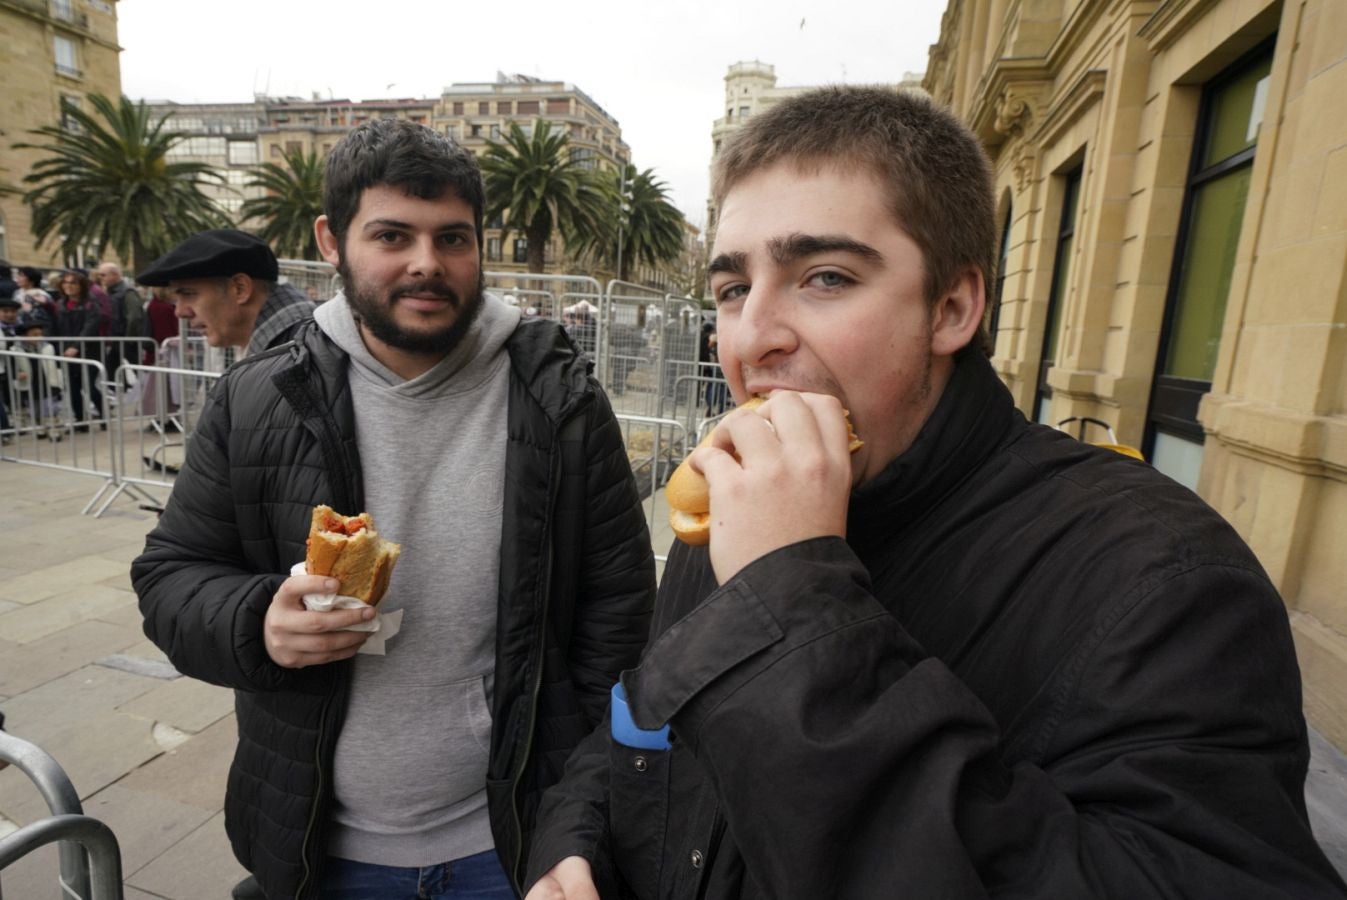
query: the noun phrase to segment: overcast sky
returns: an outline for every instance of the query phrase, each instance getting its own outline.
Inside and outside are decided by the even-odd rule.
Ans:
[[[397,97],[436,97],[449,83],[494,81],[497,71],[571,82],[618,120],[637,167],[654,169],[669,185],[671,198],[695,225],[704,226],[712,123],[721,114],[726,68],[738,60],[758,60],[775,66],[778,86],[896,82],[907,72],[924,72],[947,0],[726,0],[541,2],[534,0],[456,4],[418,0],[348,4],[302,0],[241,0],[204,6],[182,0],[119,0],[118,7],[123,92],[131,98],[185,102],[247,101],[256,93],[363,100]]]

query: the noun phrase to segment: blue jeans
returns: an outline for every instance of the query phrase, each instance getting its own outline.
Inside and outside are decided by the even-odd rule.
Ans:
[[[423,867],[394,867],[363,863],[332,857],[326,859],[319,900],[470,900],[515,900],[516,895],[494,849],[449,862]]]

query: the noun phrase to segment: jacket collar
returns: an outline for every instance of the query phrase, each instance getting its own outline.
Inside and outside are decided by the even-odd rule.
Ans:
[[[570,418],[593,398],[590,376],[593,365],[556,323],[540,319],[531,319],[519,323],[506,343],[513,373],[544,414],[557,426]],[[292,343],[270,352],[287,354],[287,366],[276,376],[278,385],[302,415],[314,414],[335,401],[335,394],[345,394],[347,355],[310,320],[301,326]],[[311,365],[320,375],[319,384],[314,387],[319,396],[296,390],[309,382],[307,370]],[[307,408],[312,403],[320,404],[315,409]]]
[[[1023,419],[1013,405],[1011,396],[982,353],[971,350],[957,357],[955,368],[936,407],[910,447],[887,466],[878,476],[853,491],[848,518],[848,541],[862,554],[888,540],[895,530],[918,519],[958,485],[996,450]]]
[[[593,365],[557,323],[542,319],[529,319],[520,323],[506,344],[514,374],[553,425],[558,426],[591,401],[593,394],[590,376]]]

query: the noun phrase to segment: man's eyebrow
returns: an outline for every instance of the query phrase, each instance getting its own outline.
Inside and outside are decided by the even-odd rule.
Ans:
[[[707,270],[707,277],[720,273],[736,274],[741,275],[745,273],[747,268],[747,254],[741,251],[719,255],[709,263]]]
[[[379,228],[391,228],[409,231],[415,229],[411,223],[389,218],[381,218],[368,221],[362,227],[363,232]],[[452,221],[435,228],[436,232],[474,230],[474,224],[469,221]]]
[[[768,249],[774,261],[779,265],[785,265],[818,253],[827,252],[843,252],[853,254],[875,263],[883,263],[883,256],[879,251],[869,245],[843,235],[813,235],[796,233],[787,237],[775,239],[768,242]]]

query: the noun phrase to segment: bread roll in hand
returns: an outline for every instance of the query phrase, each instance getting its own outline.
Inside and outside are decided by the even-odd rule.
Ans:
[[[666,499],[670,507],[670,524],[677,538],[687,544],[694,546],[708,545],[710,538],[710,512],[709,487],[703,475],[692,468],[685,459],[668,479],[665,491]],[[848,417],[847,426],[850,439],[849,451],[854,453],[864,444],[855,434]],[[738,408],[753,409],[763,404],[767,398],[755,395]],[[708,445],[711,441],[716,429],[711,429],[697,447]]]
[[[400,545],[380,537],[368,512],[350,517],[340,515],[325,504],[314,508],[307,545],[306,570],[308,574],[334,577],[340,581],[339,595],[358,598],[371,606],[376,606],[386,593],[393,569],[400,555]]]

